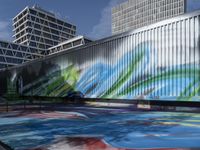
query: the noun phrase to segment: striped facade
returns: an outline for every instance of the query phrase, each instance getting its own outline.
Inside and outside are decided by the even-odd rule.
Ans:
[[[170,18],[177,16],[186,12],[187,4],[187,0],[127,0],[127,1],[116,6],[112,8],[112,33],[114,34],[118,34],[127,31],[135,29],[161,21]]]

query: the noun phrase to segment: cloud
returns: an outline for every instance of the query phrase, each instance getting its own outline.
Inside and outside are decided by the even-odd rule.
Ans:
[[[200,9],[200,0],[187,0],[187,12],[190,12],[195,10]]]
[[[4,40],[8,40],[8,41],[12,40],[12,31],[10,27],[10,21],[0,21],[0,39]]]
[[[110,0],[110,1],[107,7],[104,8],[101,13],[101,17],[98,24],[94,26],[90,34],[89,35],[91,38],[98,39],[105,37],[110,36],[112,31],[111,30],[111,23],[112,25],[111,20],[112,20],[111,15],[111,11],[112,7],[118,4],[127,1],[125,0]]]

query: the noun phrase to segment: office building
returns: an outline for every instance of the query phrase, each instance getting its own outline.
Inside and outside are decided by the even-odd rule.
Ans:
[[[14,34],[13,37],[15,38],[13,42],[4,41],[0,41],[0,69],[9,67],[21,64],[28,61],[43,57],[49,54],[50,50],[48,49],[57,45],[64,42],[65,43],[70,39],[75,37],[76,31],[76,26],[65,21],[61,19],[54,14],[44,10],[39,7],[35,5],[35,6],[31,7],[27,7],[18,14],[18,15],[13,18],[13,25],[14,29],[13,30]],[[67,49],[73,48],[74,44],[73,46]],[[57,48],[56,51],[60,51]],[[82,42],[79,46],[83,44]]]
[[[186,12],[186,0],[127,0],[127,1],[119,5],[115,6],[112,10],[112,34],[116,34],[128,31],[128,30],[135,29],[152,24],[153,23],[163,20],[177,16]]]
[[[76,33],[76,26],[69,23],[55,16],[56,15],[40,8],[40,7],[36,5],[32,7],[27,7],[23,10],[16,16],[13,19],[14,34],[13,37],[15,38],[14,42],[16,43],[34,47],[38,48],[41,52],[41,54],[46,54],[46,50],[49,48],[69,39],[74,37]]]
[[[9,67],[21,64],[25,62],[33,60],[39,58],[43,57],[43,55],[39,53],[39,50],[37,48],[29,46],[22,45],[10,42],[2,41],[0,41],[0,69]]]

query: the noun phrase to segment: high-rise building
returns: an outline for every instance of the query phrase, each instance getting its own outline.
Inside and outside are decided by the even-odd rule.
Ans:
[[[129,30],[134,29],[154,23],[169,18],[182,14],[186,12],[186,0],[127,0],[127,1],[116,6],[112,8],[112,34],[116,34],[128,31]]]
[[[85,44],[91,41],[91,40],[82,36],[76,36],[76,26],[65,21],[61,19],[54,14],[42,9],[38,6],[34,5],[36,6],[31,7],[27,7],[23,10],[15,17],[13,19],[14,34],[13,37],[15,38],[14,42],[0,41],[0,69],[9,67],[21,64],[35,59],[44,57],[44,56],[62,51],[68,50]]]
[[[76,33],[76,26],[56,17],[56,15],[40,8],[40,7],[36,5],[32,7],[27,7],[23,10],[16,16],[13,19],[14,34],[13,37],[15,38],[14,42],[16,43],[25,45],[35,47],[41,50],[41,54],[45,54],[47,49],[60,43],[74,37]]]
[[[18,44],[11,42],[4,41],[0,41],[0,69],[17,65],[39,58],[43,57],[43,55],[39,53],[39,50],[37,48],[29,46]]]

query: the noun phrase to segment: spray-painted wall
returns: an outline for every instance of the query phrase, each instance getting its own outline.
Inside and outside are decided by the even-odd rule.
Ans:
[[[199,38],[200,16],[199,18],[200,11],[192,14],[179,17],[165,21],[124,34],[101,40],[79,48],[52,56],[40,61],[36,61],[17,68],[11,69],[7,71],[7,85],[15,88],[17,92],[25,95],[57,97],[65,97],[72,91],[78,91],[84,94],[86,98],[124,99],[140,99],[173,100],[196,101],[200,101],[200,59]]]

